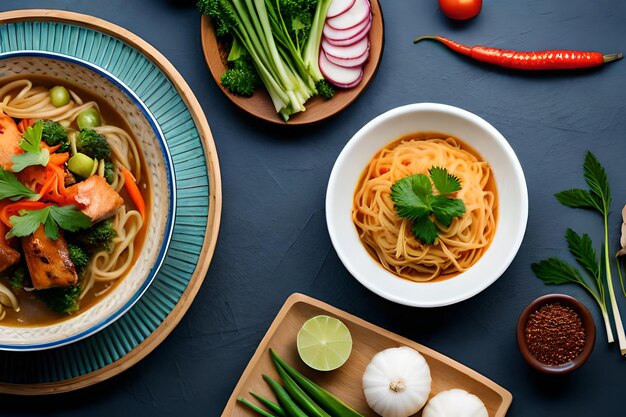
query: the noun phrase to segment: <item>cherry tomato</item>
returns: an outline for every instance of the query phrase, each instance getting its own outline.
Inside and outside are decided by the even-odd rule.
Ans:
[[[472,18],[476,16],[480,13],[482,5],[482,0],[439,0],[440,7],[444,14],[449,18],[457,20],[464,20]]]

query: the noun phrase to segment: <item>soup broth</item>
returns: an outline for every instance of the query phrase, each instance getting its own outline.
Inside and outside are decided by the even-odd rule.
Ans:
[[[80,310],[71,315],[55,312],[37,297],[36,290],[30,291],[22,289],[14,289],[14,293],[18,299],[20,307],[18,312],[11,308],[5,307],[6,316],[0,321],[0,326],[37,327],[57,323],[71,318],[84,312],[101,300],[115,288],[132,268],[140,254],[146,231],[149,227],[150,209],[153,203],[153,199],[147,167],[136,137],[129,124],[122,115],[118,113],[112,105],[101,97],[80,86],[52,77],[44,76],[16,76],[4,78],[1,87],[13,81],[25,78],[32,82],[33,86],[42,86],[49,89],[55,86],[63,86],[77,94],[85,102],[93,101],[97,103],[102,123],[120,128],[129,134],[137,149],[139,156],[140,180],[137,185],[145,202],[146,210],[146,215],[142,225],[133,240],[132,244],[134,248],[131,265],[119,278],[106,282],[95,282],[90,290],[84,294],[80,302]],[[136,208],[125,187],[119,190],[119,194],[123,199],[127,210]],[[78,130],[75,120],[69,128]],[[82,277],[78,277],[81,284]]]

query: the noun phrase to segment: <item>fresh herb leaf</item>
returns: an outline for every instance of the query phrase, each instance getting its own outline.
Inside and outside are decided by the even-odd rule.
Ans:
[[[603,216],[604,240],[601,250],[600,259],[604,258],[604,262],[599,262],[590,237],[584,233],[581,237],[569,228],[566,234],[569,250],[579,263],[594,279],[598,292],[596,293],[583,279],[579,272],[574,268],[555,258],[548,259],[532,266],[533,270],[537,276],[549,284],[556,284],[566,282],[575,282],[584,287],[590,292],[600,307],[606,327],[607,337],[609,343],[614,341],[608,313],[606,292],[610,301],[620,344],[620,351],[626,352],[626,338],[623,327],[619,325],[621,318],[614,294],[608,250],[609,234],[608,220],[611,195],[609,184],[606,172],[595,156],[591,152],[587,152],[583,166],[584,179],[590,190],[573,189],[560,192],[554,195],[558,201],[568,207],[594,209]]]
[[[54,240],[58,239],[58,227],[70,231],[76,231],[87,228],[91,226],[91,219],[80,211],[74,206],[69,205],[60,207],[52,206],[37,210],[24,210],[20,216],[11,216],[10,221],[13,226],[11,230],[7,233],[6,238],[17,237],[23,237],[31,235],[38,229],[41,224],[44,224],[45,235]]]
[[[432,210],[437,220],[446,227],[449,227],[454,218],[462,216],[467,211],[462,200],[441,196],[434,196],[432,204]]]
[[[42,139],[43,127],[44,127],[43,122],[40,120],[32,126],[27,127],[19,144],[25,153],[14,155],[11,156],[12,165],[11,170],[14,172],[19,172],[29,166],[37,165],[46,166],[49,160],[49,150],[40,148],[40,143]]]
[[[432,220],[428,216],[424,216],[424,217],[417,219],[414,223],[412,227],[412,231],[415,235],[422,243],[430,245],[434,244],[436,239],[438,235],[438,231],[436,226]]]
[[[56,223],[51,217],[52,216],[48,215],[45,221],[44,226],[44,232],[47,236],[53,240],[57,240],[58,238],[58,227]]]
[[[587,208],[592,209],[601,210],[601,207],[597,203],[592,197],[588,191],[580,189],[571,189],[556,193],[555,196],[559,202],[567,207],[574,208]]]
[[[593,277],[597,279],[600,275],[600,268],[595,250],[590,236],[586,233],[581,236],[577,234],[577,233],[569,227],[566,232],[566,238],[570,252],[585,270]]]
[[[430,181],[426,175],[422,174],[418,174],[399,179],[391,188],[391,199],[394,201],[396,210],[399,216],[410,220],[414,220],[426,216],[431,212],[432,188]]]
[[[412,230],[417,239],[424,244],[433,244],[437,238],[438,232],[437,226],[432,218],[433,214],[435,219],[445,227],[449,227],[454,218],[461,216],[465,213],[466,209],[462,200],[446,196],[461,189],[460,179],[448,173],[447,169],[439,167],[431,167],[429,171],[430,178],[424,174],[417,174],[402,178],[391,186],[391,198],[394,203],[397,214],[401,217],[414,221]],[[433,196],[433,184],[439,194]]]
[[[40,148],[40,143],[42,139],[43,129],[43,123],[40,119],[32,126],[28,126],[23,134],[23,137],[19,144],[22,149],[26,152],[35,153],[39,153],[41,149]]]
[[[91,225],[91,218],[83,213],[74,206],[72,205],[68,205],[64,206],[54,206],[50,208],[50,216],[59,226],[65,230],[73,232],[83,229],[89,228]]]
[[[12,225],[11,230],[7,233],[6,238],[17,237],[25,237],[33,234],[43,222],[44,224],[48,217],[50,209],[48,206],[39,210],[24,210],[20,216],[11,216],[9,219]]]
[[[597,196],[601,200],[603,204],[601,212],[602,213],[608,212],[611,200],[611,194],[607,176],[605,170],[594,155],[590,152],[587,152],[583,166],[584,176],[585,180],[590,188],[590,194]]]
[[[10,172],[0,168],[0,200],[8,198],[12,201],[16,201],[22,198],[25,198],[29,200],[37,200],[40,196],[29,188],[24,185]]]
[[[445,195],[453,193],[459,191],[461,187],[460,179],[457,177],[448,173],[447,168],[437,167],[431,167],[429,170],[430,177],[435,187],[438,191],[440,195]]]
[[[11,169],[14,172],[21,172],[25,168],[29,166],[40,165],[45,167],[49,161],[49,152],[46,148],[37,153],[31,153],[29,152],[21,154],[13,155],[11,157],[12,164]]]
[[[545,283],[551,285],[557,285],[569,283],[575,283],[588,288],[586,283],[577,269],[568,263],[556,257],[552,257],[531,265],[531,268],[537,277],[541,279]]]

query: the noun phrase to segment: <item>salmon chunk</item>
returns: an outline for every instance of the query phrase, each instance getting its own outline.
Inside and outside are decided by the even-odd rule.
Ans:
[[[60,229],[57,240],[53,240],[45,234],[43,224],[32,235],[21,239],[25,259],[31,278],[34,288],[38,290],[54,287],[64,287],[75,285],[78,281],[78,276],[74,265],[70,257],[67,244]]]
[[[19,145],[22,135],[19,131],[13,119],[9,116],[0,114],[0,167],[6,170],[10,169],[11,165],[12,165],[11,156],[23,152]]]
[[[81,211],[86,215],[90,217],[94,223],[96,223],[109,217],[119,208],[124,204],[122,197],[109,185],[103,177],[94,175],[81,182],[69,187],[66,189],[70,196],[74,197],[77,203],[82,206]]]
[[[4,272],[19,262],[21,256],[19,252],[7,245],[0,244],[0,273]]]

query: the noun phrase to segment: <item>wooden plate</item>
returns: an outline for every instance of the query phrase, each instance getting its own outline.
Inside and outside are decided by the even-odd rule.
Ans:
[[[288,363],[366,416],[377,416],[368,408],[361,386],[361,377],[366,367],[375,353],[390,347],[407,346],[414,348],[424,356],[429,365],[433,379],[431,397],[439,392],[454,388],[460,388],[478,396],[484,403],[491,417],[504,417],[512,401],[512,394],[480,374],[441,354],[417,343],[371,324],[365,321],[322,302],[300,294],[293,294],[287,300],[264,337],[241,377],[223,412],[222,417],[255,416],[253,412],[237,403],[236,398],[242,396],[251,399],[248,391],[253,391],[267,398],[275,398],[262,378],[262,374],[268,374],[273,377],[278,378],[268,352],[270,346]],[[327,373],[314,371],[302,363],[298,356],[296,348],[296,336],[303,323],[308,319],[319,314],[329,315],[340,319],[350,330],[353,341],[353,350],[347,362],[340,369]]]
[[[349,89],[337,89],[334,97],[330,100],[326,100],[316,97],[306,102],[306,111],[295,114],[286,122],[277,114],[269,96],[264,88],[260,88],[249,98],[233,95],[221,85],[220,78],[222,74],[226,69],[225,54],[219,48],[215,33],[208,17],[203,15],[201,23],[201,36],[204,55],[207,64],[215,81],[219,87],[230,100],[241,109],[261,119],[278,124],[303,125],[318,122],[339,112],[345,108],[351,103],[366,89],[376,72],[382,55],[384,43],[384,29],[382,11],[378,0],[370,0],[372,12],[372,26],[369,34],[370,40],[370,56],[364,67],[363,79],[356,87]]]

